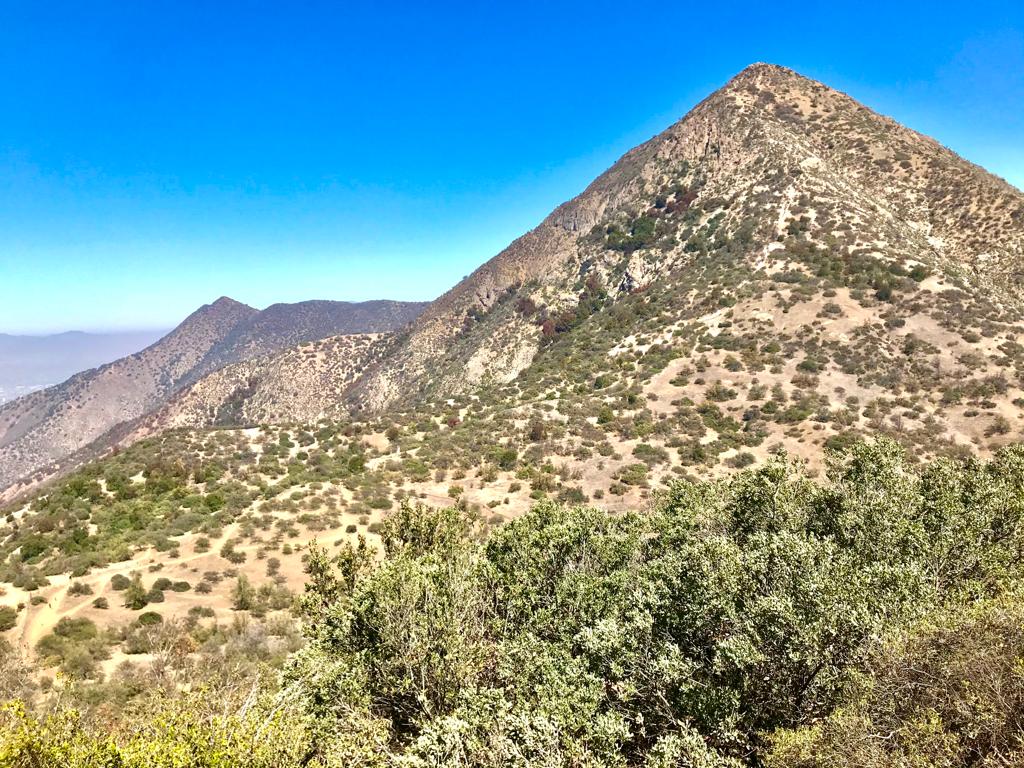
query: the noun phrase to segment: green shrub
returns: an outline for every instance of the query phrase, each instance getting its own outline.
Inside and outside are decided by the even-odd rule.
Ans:
[[[18,612],[15,608],[8,606],[0,606],[0,632],[5,632],[11,629],[16,625]]]
[[[235,565],[239,565],[245,562],[247,558],[246,553],[236,550],[234,541],[229,540],[225,542],[220,551],[220,556]]]
[[[649,513],[612,516],[598,510],[542,504],[478,542],[459,512],[405,508],[386,523],[384,559],[375,565],[370,551],[345,543],[334,559],[315,549],[309,559],[310,587],[304,604],[312,638],[290,669],[288,682],[304,696],[315,748],[340,765],[358,759],[359,749],[371,749],[376,759],[437,766],[454,753],[464,765],[532,764],[603,764],[758,765],[770,751],[764,734],[819,723],[844,703],[852,676],[869,661],[879,639],[946,605],[966,603],[998,592],[1020,577],[1024,478],[1024,448],[1005,451],[989,464],[940,461],[915,469],[893,443],[853,446],[830,467],[826,482],[818,483],[781,458],[714,483],[677,482]],[[407,734],[397,745],[383,735]]]
[[[5,765],[39,768],[94,768],[101,765],[122,768],[237,768],[281,768],[308,763],[308,750],[301,722],[294,715],[275,707],[266,697],[227,713],[202,700],[203,694],[193,694],[180,699],[155,699],[149,704],[152,718],[136,728],[123,729],[113,735],[102,727],[91,728],[76,711],[58,711],[41,719],[27,713],[21,704],[10,704],[0,709],[0,743]]]
[[[646,464],[639,463],[628,465],[623,467],[615,473],[615,477],[620,483],[633,486],[643,486],[647,485],[648,468]]]
[[[74,642],[92,639],[98,636],[98,630],[94,622],[86,618],[76,618],[62,617],[57,623],[53,631],[55,635]]]
[[[116,591],[122,591],[127,589],[131,583],[132,580],[122,574],[115,574],[111,579],[111,588]]]
[[[124,606],[132,610],[140,610],[146,606],[148,593],[142,585],[141,576],[136,571],[132,577],[124,591]]]
[[[815,726],[777,733],[768,765],[779,768],[822,768],[839,765],[861,768],[888,765],[963,766],[972,765],[1017,765],[1024,757],[1019,718],[1024,708],[1024,673],[1020,661],[1024,656],[1024,605],[1014,600],[998,600],[968,609],[957,609],[924,622],[897,636],[872,656],[869,666],[870,686],[863,688],[841,709]]]

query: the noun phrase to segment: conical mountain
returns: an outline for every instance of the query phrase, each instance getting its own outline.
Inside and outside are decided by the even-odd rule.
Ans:
[[[513,310],[515,303],[546,306],[550,315],[577,303],[583,280],[600,280],[612,300],[678,271],[707,271],[701,289],[732,293],[755,274],[802,265],[804,270],[818,269],[809,262],[828,261],[830,270],[849,275],[863,260],[877,261],[881,270],[911,271],[916,264],[942,275],[995,307],[1016,311],[1020,301],[1024,248],[1024,197],[1019,191],[929,139],[871,111],[845,95],[779,66],[752,64],[666,131],[631,151],[579,195],[431,305],[396,352],[359,382],[352,395],[357,406],[373,411],[422,399],[425,395],[465,392],[487,381],[510,381],[530,364],[542,342],[541,325]],[[737,273],[726,276],[709,268],[726,249]]]
[[[1024,348],[1016,336],[1024,317],[1024,194],[949,150],[834,90],[779,66],[755,63],[662,133],[629,152],[582,192],[426,308],[409,326],[383,338],[335,339],[297,323],[280,327],[272,310],[256,316],[243,310],[221,344],[197,344],[167,387],[174,395],[117,421],[103,444],[117,444],[170,427],[302,422],[326,418],[391,418],[404,411],[436,412],[453,399],[476,398],[527,418],[543,402],[547,418],[609,422],[629,441],[633,422],[686,430],[686,448],[700,467],[715,468],[727,461],[745,462],[780,446],[809,457],[823,443],[866,432],[892,434],[927,453],[987,450],[1020,436]],[[11,423],[10,411],[0,409],[0,459],[10,455]],[[597,439],[578,424],[559,451]],[[306,318],[335,317],[314,302],[289,315]],[[395,311],[389,328],[399,328],[414,312]],[[66,407],[63,396],[42,408]]]

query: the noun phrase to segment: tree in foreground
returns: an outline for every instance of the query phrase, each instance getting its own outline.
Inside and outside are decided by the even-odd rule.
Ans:
[[[1024,450],[1007,450],[990,463],[941,461],[914,469],[894,443],[857,445],[830,466],[825,483],[814,482],[783,457],[719,482],[678,483],[650,513],[610,516],[598,510],[542,504],[479,543],[458,512],[405,508],[384,526],[385,559],[376,566],[356,547],[332,559],[317,551],[310,561],[311,580],[306,602],[311,643],[294,661],[287,679],[302,696],[311,724],[311,754],[328,763],[436,765],[758,765],[769,756],[773,734],[819,722],[849,700],[852,682],[884,646],[882,639],[927,617],[1001,595],[1019,579],[1024,491]]]

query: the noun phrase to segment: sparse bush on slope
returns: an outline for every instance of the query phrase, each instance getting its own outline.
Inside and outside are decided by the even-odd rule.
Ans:
[[[380,555],[362,543],[310,554],[304,609],[309,643],[289,663],[280,695],[215,708],[199,694],[182,696],[113,735],[61,713],[49,723],[10,709],[0,722],[1,764],[61,766],[663,766],[1004,765],[1019,747],[1021,604],[1014,596],[1024,543],[1024,448],[1006,449],[991,462],[942,460],[914,468],[894,443],[853,444],[819,483],[783,457],[717,482],[679,482],[647,513],[612,516],[600,510],[544,503],[486,537],[461,509],[432,510],[404,505],[384,520]]]

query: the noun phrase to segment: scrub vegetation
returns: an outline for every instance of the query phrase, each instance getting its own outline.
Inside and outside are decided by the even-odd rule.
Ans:
[[[717,481],[675,481],[648,510],[619,514],[547,500],[489,534],[465,509],[403,504],[384,518],[377,548],[360,539],[329,552],[314,544],[306,561],[308,584],[297,610],[303,618],[304,643],[284,665],[236,646],[223,657],[257,670],[242,684],[217,664],[190,668],[191,691],[173,685],[176,664],[193,665],[192,653],[145,673],[166,682],[154,711],[152,684],[79,683],[31,713],[18,703],[4,710],[2,741],[10,765],[279,765],[622,765],[1005,765],[1020,758],[1021,555],[1024,544],[1024,449],[1006,448],[990,461],[940,459],[924,465],[910,463],[898,444],[883,440],[855,444],[830,458],[824,479],[816,480],[784,456]],[[85,624],[65,627],[59,635],[77,649],[88,649],[98,636]],[[124,714],[109,737],[104,716],[111,689],[122,697]],[[38,692],[9,690],[30,702]]]

